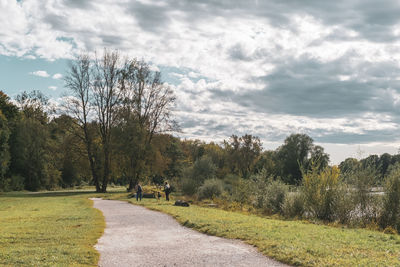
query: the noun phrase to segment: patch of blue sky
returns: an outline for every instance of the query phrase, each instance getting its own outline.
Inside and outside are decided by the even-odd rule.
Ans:
[[[78,48],[77,47],[77,45],[74,39],[75,38],[62,36],[61,37],[57,37],[56,40],[59,41],[65,42],[71,44],[74,49]]]
[[[53,75],[58,73],[64,76],[68,69],[68,60],[64,59],[59,59],[54,61],[50,61],[38,58],[34,59],[22,58],[0,55],[0,74],[2,78],[0,80],[0,90],[4,91],[6,94],[13,98],[24,91],[29,92],[35,90],[40,90],[42,93],[51,98],[58,98],[65,92],[63,79],[53,79]],[[42,77],[31,74],[37,71],[46,71],[49,75],[49,77]]]
[[[212,82],[212,80],[206,77],[201,75],[194,70],[193,70],[189,68],[181,68],[169,66],[165,66],[161,65],[162,66],[157,66],[161,72],[163,81],[168,83],[170,84],[177,85],[181,83],[181,79],[184,77],[189,79],[193,82],[195,83],[202,79],[203,79],[207,82]]]

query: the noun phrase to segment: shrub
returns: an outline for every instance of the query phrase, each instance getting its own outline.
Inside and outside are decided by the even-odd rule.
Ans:
[[[196,160],[193,166],[189,172],[189,176],[188,177],[192,179],[197,180],[202,184],[205,180],[215,178],[216,168],[211,158],[207,156],[204,156],[197,160]]]
[[[194,195],[196,193],[199,186],[199,185],[198,181],[188,178],[183,178],[181,181],[181,189],[183,194],[190,196]]]
[[[389,227],[393,227],[398,231],[400,231],[400,165],[397,165],[390,173],[386,179],[385,190],[385,195],[383,199],[383,207],[382,214],[379,220],[380,226],[384,229]]]
[[[318,219],[329,221],[333,221],[335,217],[335,213],[338,197],[341,192],[339,189],[340,184],[339,177],[340,173],[338,167],[326,168],[320,172],[317,165],[313,165],[310,170],[303,174],[303,185],[302,194],[304,198],[306,210],[310,215]]]
[[[375,178],[376,174],[372,168],[365,168],[359,167],[347,174],[349,183],[353,188],[352,192],[353,196],[353,201],[355,205],[356,211],[356,216],[360,223],[365,225],[369,223],[374,215],[374,211],[373,209],[375,204],[370,191],[371,188],[375,182]]]
[[[232,185],[231,191],[232,190],[230,197],[233,202],[236,202],[243,206],[245,204],[249,204],[251,201],[251,194],[250,196],[251,188],[251,183],[247,180],[240,178],[238,178]]]
[[[283,215],[287,218],[295,218],[293,217],[301,218],[303,215],[305,210],[304,207],[304,200],[301,194],[297,193],[298,192],[294,192],[292,193],[288,193],[282,205],[282,211]]]
[[[194,162],[193,166],[183,169],[183,177],[184,177],[181,181],[181,188],[183,193],[190,196],[194,195],[198,190],[199,187],[203,184],[205,180],[214,178],[215,176],[216,167],[213,163],[210,157],[204,156]]]
[[[10,177],[12,178],[5,178],[0,180],[0,191],[6,191],[4,192],[11,191],[20,191],[24,189],[24,177],[23,177],[19,175],[14,175]]]
[[[209,180],[205,180],[203,185],[199,187],[198,192],[198,196],[200,200],[205,199],[211,199],[215,197],[219,197],[222,194],[224,185],[222,181],[217,179],[207,179]]]
[[[352,220],[355,207],[353,195],[351,191],[347,185],[343,183],[338,187],[337,197],[336,198],[335,213],[335,217],[340,223],[345,224],[350,223],[351,219]]]
[[[11,177],[10,186],[11,190],[16,191],[20,191],[24,189],[24,177],[23,177],[20,175],[14,175]]]
[[[258,208],[262,209],[265,213],[269,214],[276,213],[281,213],[284,200],[288,191],[288,187],[284,183],[279,180],[275,180],[271,177],[267,176],[265,171],[259,172],[259,174],[252,176],[252,190],[254,194],[254,198],[253,205]]]
[[[264,211],[275,213],[282,213],[282,206],[286,197],[288,191],[287,187],[284,183],[279,180],[269,180],[267,184],[265,195],[265,197],[263,207]]]

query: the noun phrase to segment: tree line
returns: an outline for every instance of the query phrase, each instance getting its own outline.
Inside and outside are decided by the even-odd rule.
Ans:
[[[282,145],[275,150],[264,150],[258,137],[248,134],[241,136],[232,135],[221,143],[207,143],[197,140],[185,140],[175,137],[171,133],[180,129],[173,118],[175,98],[173,90],[162,81],[160,72],[152,71],[148,63],[136,59],[124,58],[116,51],[105,50],[102,56],[85,54],[78,56],[69,66],[65,81],[67,96],[57,110],[52,109],[47,98],[39,91],[19,94],[13,102],[4,92],[0,92],[0,190],[32,190],[63,188],[86,184],[95,186],[97,192],[106,192],[108,184],[126,185],[128,190],[132,190],[138,182],[161,183],[168,179],[177,188],[188,194],[196,194],[208,179],[216,179],[228,181],[236,177],[246,180],[262,172],[289,185],[299,185],[303,183],[304,172],[317,165],[321,171],[329,167],[329,156],[321,146],[315,145],[312,138],[304,134],[292,134],[287,137]],[[391,167],[400,161],[400,155],[384,154],[380,156],[373,155],[361,160],[348,158],[338,166],[343,174],[363,169],[372,173],[375,185],[380,185]]]

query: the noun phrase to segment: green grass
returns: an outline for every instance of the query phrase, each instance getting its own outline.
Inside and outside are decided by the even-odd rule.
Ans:
[[[0,194],[0,266],[96,266],[100,255],[93,247],[103,232],[105,225],[102,213],[92,207],[92,201],[88,199],[92,194],[82,191],[64,191],[60,192],[26,193],[14,193]]]
[[[144,199],[140,204],[148,208],[164,212],[173,216],[182,224],[208,234],[223,237],[242,240],[257,247],[262,253],[279,261],[295,265],[306,266],[400,266],[400,236],[386,234],[375,231],[363,229],[352,229],[313,224],[305,221],[289,221],[267,218],[235,212],[231,212],[218,209],[201,207],[193,205],[188,208],[173,206],[171,202]],[[132,203],[137,204],[136,200],[129,199]]]

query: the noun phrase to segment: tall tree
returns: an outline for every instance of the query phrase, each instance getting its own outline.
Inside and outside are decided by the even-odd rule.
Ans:
[[[99,164],[96,160],[93,145],[93,131],[90,132],[89,119],[92,114],[92,108],[91,104],[92,94],[93,73],[91,64],[91,60],[88,54],[84,54],[77,57],[70,65],[68,74],[65,78],[66,86],[69,90],[72,96],[66,100],[66,106],[67,110],[75,120],[74,120],[80,129],[80,131],[75,132],[85,145],[87,155],[94,185],[96,186],[96,192],[101,192],[101,189],[99,181],[99,171],[98,173]]]
[[[241,137],[234,135],[230,137],[229,141],[224,141],[224,146],[228,153],[229,161],[231,172],[240,175],[244,178],[248,178],[252,173],[255,165],[259,157],[262,150],[262,145],[259,138],[251,135],[247,134]]]
[[[152,72],[148,63],[134,59],[126,62],[125,67],[122,72],[123,76],[121,90],[124,94],[123,109],[123,121],[131,130],[126,132],[130,148],[128,151],[132,172],[130,176],[129,191],[133,188],[140,178],[142,174],[145,160],[153,138],[156,133],[164,133],[173,130],[177,130],[177,124],[171,117],[175,97],[171,88],[162,82],[160,72]]]
[[[319,165],[325,165],[329,159],[328,155],[323,152],[323,148],[318,146],[314,146],[312,138],[305,134],[292,134],[285,139],[284,144],[277,149],[276,157],[279,170],[278,173],[284,181],[290,184],[300,184],[302,177],[302,168],[307,169],[311,166],[310,160],[322,160]]]
[[[96,118],[98,125],[102,147],[103,161],[103,174],[101,188],[101,192],[106,192],[106,190],[109,179],[111,167],[111,149],[112,129],[117,123],[118,106],[121,102],[121,98],[124,88],[124,82],[121,76],[122,72],[120,68],[121,61],[120,56],[118,51],[109,51],[105,49],[101,58],[96,58],[94,66],[93,97],[93,101],[92,103],[96,111]]]
[[[0,189],[6,187],[5,180],[5,175],[8,169],[9,165],[10,158],[9,147],[8,143],[10,132],[7,122],[6,118],[3,114],[1,108],[0,111]]]
[[[48,127],[48,117],[45,111],[47,103],[47,99],[43,94],[38,91],[34,91],[29,94],[25,92],[17,96],[17,102],[23,114],[22,119],[17,123],[13,139],[11,167],[15,173],[24,177],[25,188],[29,190],[35,191],[43,188],[50,189],[58,185],[61,175],[56,166],[54,157],[51,156],[49,147],[50,141]]]

